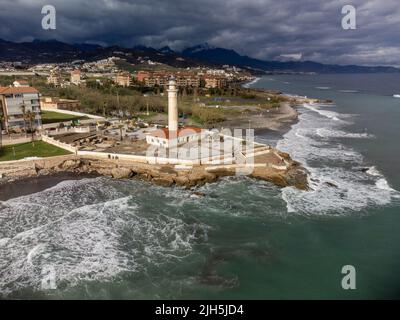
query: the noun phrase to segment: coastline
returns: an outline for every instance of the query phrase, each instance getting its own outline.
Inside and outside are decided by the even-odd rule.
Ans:
[[[191,189],[216,181],[221,177],[235,175],[236,167],[223,166],[208,167],[204,165],[196,165],[189,170],[177,170],[171,165],[159,165],[139,163],[124,163],[124,161],[112,161],[101,159],[92,159],[71,155],[62,157],[45,158],[35,161],[23,161],[12,163],[0,163],[0,202],[15,196],[29,194],[33,188],[36,193],[65,180],[77,180],[89,177],[106,176],[117,179],[127,179],[138,178],[165,187],[170,187],[175,185]],[[271,132],[282,135],[290,130],[291,126],[298,121],[298,112],[295,106],[303,102],[298,99],[282,102],[278,108],[259,111],[226,121],[221,123],[221,127],[248,129],[249,125],[258,132]],[[303,190],[308,190],[307,171],[287,154],[274,149],[281,159],[285,159],[288,166],[284,169],[268,165],[265,159],[261,160],[264,164],[261,169],[259,160],[253,160],[257,163],[249,177],[269,181],[279,187],[293,186]],[[4,191],[6,184],[11,187]]]
[[[3,188],[4,184],[0,183],[0,201],[6,201],[10,199],[35,193],[40,192],[44,190],[52,187],[56,185],[61,182],[68,180],[79,180],[87,178],[94,178],[100,176],[96,174],[83,173],[65,172],[60,172],[47,175],[39,175],[35,177],[26,177],[7,183],[8,188]]]
[[[244,115],[239,118],[229,119],[219,124],[219,127],[238,128],[242,129],[246,129],[250,128],[255,130],[266,129],[274,131],[280,131],[289,126],[295,123],[298,119],[298,112],[295,106],[296,104],[292,104],[288,102],[282,102],[278,108],[250,114]]]
[[[76,179],[89,175],[96,176],[104,176],[116,179],[137,179],[147,181],[163,187],[170,187],[177,186],[192,190],[209,183],[217,182],[221,177],[234,176],[243,171],[251,178],[268,181],[279,187],[286,187],[291,186],[303,190],[308,190],[307,171],[297,162],[291,159],[290,155],[273,148],[251,156],[253,160],[248,164],[231,164],[209,165],[199,164],[182,168],[169,164],[158,164],[95,158],[88,158],[72,155],[34,160],[29,160],[4,163],[0,163],[0,169],[2,176],[0,183],[0,195],[5,199],[10,197],[13,192],[8,193],[2,189],[13,184],[12,189],[16,190],[21,183],[28,182],[36,183],[40,182],[46,186],[51,186],[52,177],[55,177],[55,182],[60,182],[59,178]],[[49,177],[49,182],[44,178],[37,179],[42,176]],[[275,157],[276,158],[273,163],[268,162]]]

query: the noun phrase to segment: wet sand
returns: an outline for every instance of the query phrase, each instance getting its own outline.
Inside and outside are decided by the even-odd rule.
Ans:
[[[35,193],[39,192],[52,187],[63,181],[70,180],[80,180],[86,178],[94,178],[100,176],[95,174],[78,174],[66,172],[65,173],[61,173],[50,175],[34,177],[27,178],[11,182],[0,184],[0,201],[6,201],[10,199]]]

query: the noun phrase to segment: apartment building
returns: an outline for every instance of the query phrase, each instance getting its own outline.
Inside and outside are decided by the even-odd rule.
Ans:
[[[137,81],[141,82],[147,87],[152,87],[157,86],[162,87],[167,85],[170,78],[172,76],[175,78],[177,86],[182,87],[200,87],[201,79],[198,75],[191,73],[185,73],[179,72],[175,73],[163,71],[152,72],[144,71],[139,71],[136,76]]]
[[[78,86],[81,84],[81,71],[79,70],[73,70],[71,73],[70,79],[70,83]]]
[[[114,76],[114,81],[117,85],[125,87],[129,87],[131,84],[131,76],[129,72],[120,72]]]
[[[204,78],[205,84],[205,88],[223,88],[227,86],[227,81],[224,77],[210,76],[205,76]]]
[[[57,70],[51,70],[50,73],[49,77],[47,79],[47,83],[52,85],[56,87],[60,87],[62,83],[62,78],[60,72]]]
[[[35,125],[39,127],[41,126],[40,105],[40,95],[37,89],[30,87],[0,87],[0,116],[3,116],[2,127],[7,131],[11,128],[16,128],[14,127],[23,128],[24,126],[24,114],[30,111],[36,114],[35,121]]]

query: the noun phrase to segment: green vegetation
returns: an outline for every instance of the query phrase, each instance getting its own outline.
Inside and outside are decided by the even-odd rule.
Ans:
[[[167,97],[163,87],[146,88],[133,81],[133,85],[128,88],[116,86],[111,79],[101,78],[101,84],[97,82],[95,78],[88,78],[86,87],[71,86],[66,88],[56,88],[46,83],[46,77],[29,77],[29,83],[40,91],[43,96],[50,96],[81,101],[81,108],[76,111],[105,116],[121,116],[126,119],[133,119],[139,117],[151,122],[152,118],[159,119],[158,115],[167,113]],[[193,88],[179,88],[179,113],[189,119],[190,122],[199,125],[207,125],[225,121],[228,117],[242,114],[252,112],[257,107],[265,110],[279,107],[280,103],[284,101],[291,101],[286,97],[280,96],[275,93],[261,90],[245,88],[233,84],[230,88],[217,89]],[[131,71],[160,68],[164,69],[169,66],[160,65],[152,66],[146,65],[134,66],[124,61],[118,62],[119,68]],[[68,115],[49,115],[43,114],[43,124],[79,119]],[[12,77],[0,78],[0,82],[11,83]],[[238,112],[238,108],[228,108],[245,106],[246,110]],[[143,116],[149,106],[150,116]],[[218,105],[222,108],[213,108]],[[210,106],[210,108],[200,106]]]
[[[44,124],[55,123],[71,121],[76,120],[88,119],[88,117],[84,116],[77,116],[51,111],[43,111],[41,112],[42,122]]]
[[[49,144],[42,141],[36,141],[33,146],[32,142],[20,144],[7,146],[3,146],[0,150],[0,161],[6,161],[19,160],[28,157],[48,157],[64,155],[71,154],[67,151]],[[13,155],[15,151],[15,156]]]
[[[211,108],[197,107],[193,107],[192,111],[192,115],[194,119],[203,124],[211,124],[221,122],[225,120],[227,120],[226,119],[224,115],[224,110],[217,109]]]

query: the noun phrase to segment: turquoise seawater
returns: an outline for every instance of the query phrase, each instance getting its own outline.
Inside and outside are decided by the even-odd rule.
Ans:
[[[284,135],[259,133],[257,139],[275,144],[306,166],[310,172],[311,191],[305,192],[289,188],[282,190],[268,183],[239,177],[229,178],[200,188],[201,197],[180,188],[166,189],[138,181],[118,181],[102,177],[65,181],[45,190],[0,202],[0,296],[9,298],[148,299],[226,299],[319,299],[400,298],[400,202],[399,145],[400,101],[392,96],[400,91],[400,75],[349,75],[277,76],[263,77],[252,86],[280,90],[286,93],[335,100],[333,105],[299,105],[299,121]],[[356,290],[343,290],[341,269],[347,264],[356,268]],[[56,289],[47,289],[41,284],[49,275],[54,278]]]

